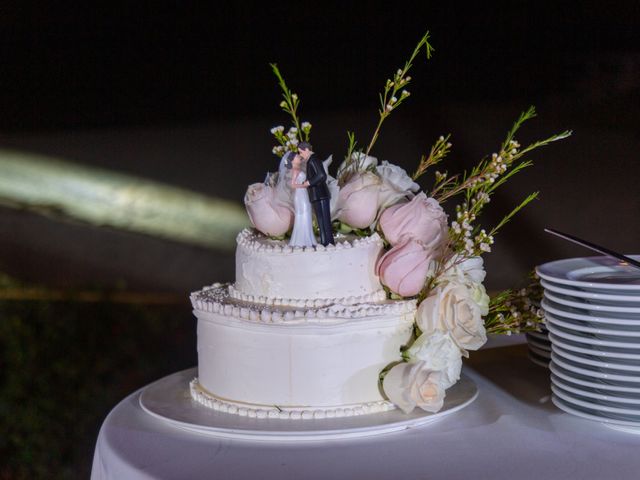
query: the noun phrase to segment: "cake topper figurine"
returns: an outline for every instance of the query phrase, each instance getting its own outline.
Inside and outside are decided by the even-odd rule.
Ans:
[[[289,243],[290,246],[298,246],[302,247],[313,246],[317,244],[313,230],[311,205],[308,193],[308,184],[306,175],[303,166],[303,159],[299,154],[292,152],[288,152],[283,158],[285,166],[291,169],[291,180],[290,185],[294,192],[293,196],[294,212],[295,213],[293,229]]]
[[[301,185],[306,186],[310,202],[313,206],[320,232],[320,243],[325,246],[335,243],[333,237],[330,207],[330,200],[331,196],[327,183],[327,175],[323,163],[318,158],[312,150],[311,144],[307,141],[303,141],[298,144],[299,156],[306,161],[307,167],[307,180]]]

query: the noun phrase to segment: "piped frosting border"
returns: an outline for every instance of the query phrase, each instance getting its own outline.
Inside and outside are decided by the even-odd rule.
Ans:
[[[297,254],[307,252],[329,252],[346,249],[357,248],[365,248],[373,244],[383,246],[383,239],[376,233],[370,236],[362,237],[355,237],[337,236],[335,245],[330,244],[326,246],[319,244],[307,247],[294,247],[290,246],[283,241],[273,240],[248,228],[244,228],[237,236],[236,241],[239,246],[251,251],[260,251],[277,254]]]
[[[383,400],[364,403],[336,406],[310,407],[312,406],[291,407],[258,405],[243,403],[217,397],[203,388],[199,382],[197,377],[190,382],[190,391],[192,399],[205,406],[221,412],[254,418],[266,419],[267,418],[293,420],[319,419],[349,417],[395,410],[395,405],[388,401]]]
[[[245,302],[256,303],[277,306],[308,308],[317,308],[336,304],[351,305],[356,304],[384,302],[387,298],[386,292],[382,289],[367,295],[336,298],[312,299],[270,298],[272,297],[258,296],[246,294],[236,289],[234,285],[229,285],[229,296],[234,299]]]
[[[217,283],[198,292],[192,293],[190,297],[193,308],[197,311],[222,314],[229,317],[233,317],[246,321],[268,324],[330,324],[340,321],[370,317],[391,317],[406,316],[407,323],[412,323],[416,308],[416,300],[397,300],[374,303],[349,304],[335,303],[319,307],[303,308],[288,306],[278,306],[259,303],[244,302],[233,298],[229,295],[229,285]]]

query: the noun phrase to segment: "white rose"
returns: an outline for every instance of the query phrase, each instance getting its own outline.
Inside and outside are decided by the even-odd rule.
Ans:
[[[444,388],[448,388],[454,384],[459,380],[462,366],[461,351],[448,333],[436,331],[430,334],[422,334],[411,346],[406,352],[409,358],[409,362],[424,361],[426,368],[436,371],[440,371],[444,374],[442,379]]]
[[[381,182],[378,176],[370,172],[360,172],[352,176],[349,180],[339,191],[337,208],[338,210],[337,216],[340,221],[356,228],[366,228],[373,224],[377,215],[377,200]]]
[[[351,162],[357,162],[358,167],[358,171],[363,171],[367,170],[371,166],[375,167],[378,163],[378,161],[376,157],[366,155],[362,152],[353,152],[351,155]],[[336,175],[339,179],[347,166],[347,162],[345,160],[339,167]],[[355,173],[357,171],[353,170],[351,171]]]
[[[440,278],[443,281],[463,285],[469,289],[470,296],[480,309],[483,316],[488,314],[490,298],[487,294],[484,286],[482,283],[486,275],[483,265],[483,259],[480,257],[472,257],[459,262],[458,257],[454,256],[448,263],[443,274]]]
[[[479,306],[480,310],[482,316],[486,316],[489,311],[490,298],[483,284],[474,284],[469,288],[471,295],[471,299]]]
[[[420,190],[420,186],[411,179],[404,169],[385,160],[381,165],[376,166],[376,171],[381,178],[383,183],[380,191],[379,202],[380,209],[384,209],[407,197],[411,197],[412,195]]]
[[[445,270],[441,278],[447,280],[454,281],[458,283],[481,283],[485,280],[486,273],[483,266],[483,261],[482,257],[473,257],[460,261],[457,255],[449,260],[445,266]]]
[[[412,363],[400,363],[391,368],[383,380],[383,389],[389,400],[406,413],[410,413],[416,406],[426,411],[435,413],[442,408],[445,395],[445,388],[443,382],[443,373],[439,371],[434,371],[427,368],[424,361]]]
[[[487,340],[482,317],[482,307],[474,300],[471,290],[464,285],[448,282],[435,288],[427,298],[420,303],[416,316],[416,322],[423,333],[431,334],[437,331],[449,333],[459,348],[466,350],[478,350]]]
[[[329,167],[332,162],[332,154],[323,162],[324,169],[327,176],[326,183],[330,193],[330,205],[331,219],[334,220],[337,218],[339,212],[338,205],[339,191],[339,187],[337,179],[332,177],[329,173]]]
[[[244,200],[245,206],[251,222],[255,228],[266,235],[275,236],[280,236],[285,234],[292,226],[294,217],[293,213],[287,205],[283,204],[278,200],[277,191],[273,187],[259,183],[249,185]]]

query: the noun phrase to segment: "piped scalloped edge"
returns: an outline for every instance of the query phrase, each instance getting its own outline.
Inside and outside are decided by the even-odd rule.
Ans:
[[[349,417],[395,410],[395,405],[388,401],[383,400],[356,404],[326,407],[313,407],[309,406],[293,407],[257,405],[222,399],[205,390],[199,383],[198,378],[194,378],[189,385],[192,399],[204,406],[221,412],[254,418],[268,419],[302,420]]]
[[[261,296],[257,296],[246,294],[236,289],[233,285],[229,285],[229,297],[244,302],[256,303],[274,306],[309,308],[319,308],[329,306],[334,304],[349,305],[372,303],[384,302],[387,298],[386,292],[382,289],[366,295],[335,298],[303,299],[275,298]]]
[[[259,303],[239,302],[229,296],[229,285],[217,283],[198,292],[192,293],[190,297],[193,308],[198,311],[212,313],[217,313],[247,321],[266,324],[284,324],[288,325],[301,324],[331,324],[342,319],[355,319],[369,317],[394,317],[407,315],[407,322],[412,324],[416,309],[416,300],[396,300],[383,303],[368,303],[349,305],[337,303],[317,308],[309,308],[281,307]]]
[[[367,237],[358,237],[350,239],[338,240],[335,245],[331,244],[325,246],[318,244],[314,246],[302,247],[298,246],[294,247],[272,240],[265,236],[249,228],[245,228],[237,235],[236,240],[239,247],[242,247],[250,251],[259,251],[277,254],[294,254],[306,252],[331,252],[339,250],[355,248],[364,248],[373,244],[383,246],[383,239],[376,233]]]

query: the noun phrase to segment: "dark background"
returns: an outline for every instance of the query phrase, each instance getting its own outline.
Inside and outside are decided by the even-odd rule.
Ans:
[[[639,228],[634,220],[639,206],[636,192],[638,138],[636,131],[640,82],[640,48],[637,3],[481,2],[475,6],[454,2],[424,2],[382,7],[357,2],[287,3],[238,2],[205,9],[185,5],[142,8],[133,4],[103,8],[85,4],[66,9],[52,3],[13,2],[0,6],[0,145],[136,175],[211,195],[241,201],[246,185],[259,180],[276,165],[269,128],[288,121],[278,107],[279,92],[268,62],[277,62],[289,84],[302,97],[302,117],[314,124],[313,140],[319,153],[341,157],[346,149],[346,130],[354,130],[361,144],[368,141],[377,119],[377,96],[387,78],[402,65],[420,36],[429,29],[436,54],[427,63],[422,55],[415,63],[410,100],[389,119],[373,154],[412,170],[439,134],[452,133],[453,152],[448,161],[449,172],[461,171],[496,150],[518,113],[534,104],[540,116],[525,126],[518,138],[524,144],[566,129],[574,130],[574,137],[533,154],[537,166],[506,186],[486,213],[489,225],[531,191],[541,190],[541,198],[504,229],[487,261],[490,268],[488,283],[491,289],[511,287],[534,265],[555,258],[588,253],[543,234],[543,226],[556,227],[627,252],[637,251]],[[234,274],[229,252],[214,252],[133,234],[53,221],[29,213],[0,210],[0,268],[17,277],[63,286],[124,282],[131,287],[184,292],[218,279],[231,280]]]
[[[246,186],[276,168],[269,128],[288,120],[278,107],[279,91],[268,64],[277,61],[290,86],[302,97],[302,118],[313,122],[316,150],[340,158],[346,149],[346,130],[354,130],[361,143],[367,142],[377,119],[377,96],[385,80],[401,65],[425,30],[431,31],[435,54],[428,63],[422,55],[415,63],[410,101],[391,117],[373,154],[412,169],[438,135],[452,132],[453,152],[448,161],[449,172],[461,171],[496,149],[518,113],[535,104],[540,116],[526,125],[519,137],[522,144],[571,128],[575,136],[534,154],[537,165],[498,194],[486,218],[489,225],[532,190],[541,190],[541,198],[504,230],[487,262],[491,267],[488,282],[492,289],[512,286],[535,264],[561,256],[587,253],[542,234],[543,226],[554,226],[628,252],[637,251],[638,228],[633,220],[640,206],[636,195],[638,94],[640,87],[640,45],[636,2],[595,3],[529,2],[482,2],[474,6],[455,2],[426,2],[381,8],[356,2],[288,3],[237,2],[206,9],[188,6],[142,8],[134,4],[102,8],[87,4],[65,9],[51,3],[5,3],[0,16],[0,144],[161,181],[210,195],[240,201]],[[0,267],[15,276],[66,286],[99,281],[180,292],[234,276],[228,252],[213,252],[131,234],[62,223],[4,209],[0,216]],[[172,259],[171,275],[165,274],[166,258]],[[56,268],[60,262],[70,266],[62,273]]]
[[[361,143],[367,143],[377,120],[377,96],[385,82],[404,61],[427,28],[435,50],[432,60],[416,59],[408,102],[391,115],[372,154],[412,170],[439,134],[452,133],[453,152],[446,163],[450,173],[472,167],[483,156],[495,152],[518,114],[534,104],[540,116],[526,124],[517,137],[523,145],[571,128],[573,137],[533,153],[534,167],[514,179],[495,195],[484,219],[492,225],[531,191],[540,190],[540,198],[503,229],[486,261],[490,291],[518,286],[535,265],[555,259],[589,253],[543,233],[544,226],[555,227],[627,253],[640,253],[638,137],[640,78],[640,9],[637,2],[463,2],[386,3],[383,9],[369,2],[237,2],[200,8],[186,2],[142,8],[135,2],[98,7],[87,2],[66,8],[57,2],[2,2],[0,11],[0,148],[45,154],[80,164],[104,168],[240,202],[248,184],[262,180],[266,171],[277,168],[269,128],[288,121],[279,108],[280,94],[268,63],[277,61],[290,87],[302,97],[302,119],[312,122],[315,151],[339,158],[346,152],[346,130],[353,130]],[[187,300],[188,292],[215,281],[233,280],[233,251],[214,250],[0,206],[0,273],[9,274],[21,286],[39,285],[57,291],[119,288],[184,297],[158,314],[138,306],[1,301],[0,351],[2,358],[0,413],[12,412],[13,443],[0,442],[0,454],[21,455],[14,465],[36,463],[49,473],[56,469],[69,477],[88,471],[92,449],[102,419],[120,398],[155,378],[195,364],[195,327]],[[56,441],[62,461],[37,455]],[[72,435],[64,426],[71,418],[85,419]],[[33,477],[33,471],[16,469],[1,472],[18,472]],[[36,399],[47,397],[50,403],[42,407]]]

